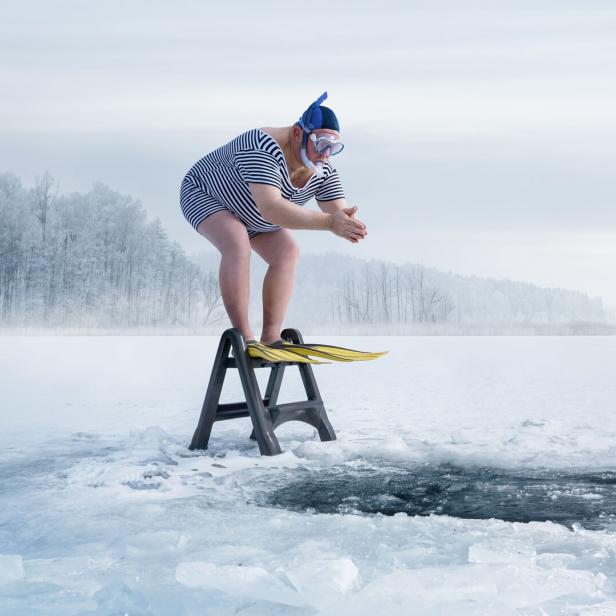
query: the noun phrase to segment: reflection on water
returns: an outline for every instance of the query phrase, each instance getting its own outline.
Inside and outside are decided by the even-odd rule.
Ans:
[[[379,467],[367,465],[363,468],[342,466],[319,470],[297,469],[275,482],[268,478],[269,489],[263,484],[258,499],[259,504],[300,511],[311,510],[322,513],[355,513],[392,515],[399,512],[415,515],[441,514],[463,518],[487,519],[492,518],[518,522],[551,521],[568,525],[578,523],[589,529],[616,528],[616,472],[603,472],[583,474],[568,474],[542,469],[512,472],[487,468],[463,468],[446,465],[442,466],[422,465],[404,468],[387,466]]]

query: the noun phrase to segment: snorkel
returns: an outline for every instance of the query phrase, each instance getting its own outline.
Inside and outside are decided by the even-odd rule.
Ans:
[[[336,117],[332,110],[326,107],[321,107],[321,103],[328,98],[327,92],[325,92],[315,101],[314,101],[302,115],[296,125],[303,129],[303,133],[300,154],[303,165],[319,177],[323,176],[324,170],[323,161],[312,162],[307,155],[307,149],[308,137],[315,129],[328,128],[339,131],[339,125]]]
[[[318,178],[323,177],[324,173],[323,161],[317,161],[313,163],[308,157],[306,147],[307,149],[307,136],[304,132],[300,154],[303,164],[314,173]]]

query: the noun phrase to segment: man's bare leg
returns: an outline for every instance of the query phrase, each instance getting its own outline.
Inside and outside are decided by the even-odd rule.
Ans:
[[[250,240],[252,247],[269,265],[263,284],[263,327],[261,337],[262,342],[268,344],[280,338],[283,320],[292,294],[297,261],[299,256],[299,248],[291,233],[288,229],[280,229],[276,231],[262,233]]]
[[[197,228],[198,232],[211,242],[219,251],[221,255],[219,274],[219,283],[224,305],[233,327],[238,328],[246,340],[255,339],[248,320],[249,287],[250,277],[249,271],[251,251],[251,245],[245,225],[229,211],[218,211],[207,217]]]

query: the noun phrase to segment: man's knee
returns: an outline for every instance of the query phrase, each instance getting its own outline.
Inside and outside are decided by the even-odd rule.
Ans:
[[[295,262],[299,259],[300,251],[299,244],[292,238],[288,248],[287,255],[287,259],[290,261]]]
[[[295,264],[298,260],[300,252],[299,244],[295,240],[289,233],[284,237],[284,241],[279,242],[276,246],[276,248],[273,252],[270,264],[274,265],[287,264],[285,265]]]
[[[223,258],[232,259],[239,261],[249,261],[251,256],[251,246],[248,240],[237,239],[237,241],[229,241],[219,248],[220,251]]]
[[[255,250],[266,262],[269,266],[284,266],[295,265],[299,256],[299,246],[291,234],[286,230],[280,230],[280,231],[264,233],[253,240],[253,246]]]

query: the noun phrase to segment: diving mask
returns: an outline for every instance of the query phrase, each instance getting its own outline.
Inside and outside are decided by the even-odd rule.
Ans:
[[[315,133],[310,133],[309,137],[316,152],[320,154],[325,154],[328,150],[330,157],[339,154],[344,148],[344,144],[334,136],[329,134],[316,135]]]

